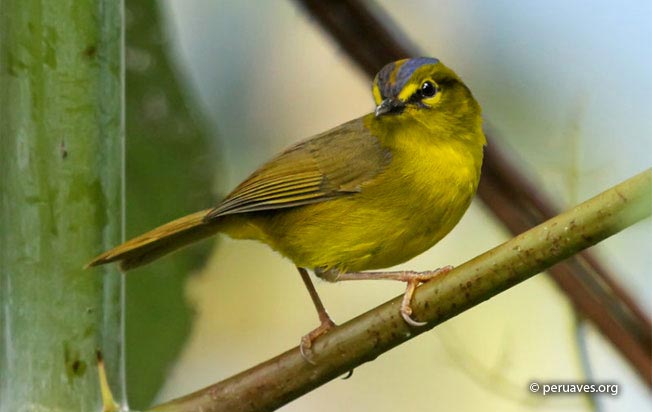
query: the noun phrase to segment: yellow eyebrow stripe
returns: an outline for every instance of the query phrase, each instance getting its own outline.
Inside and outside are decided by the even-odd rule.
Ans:
[[[401,91],[398,96],[399,100],[406,102],[416,91],[420,86],[420,85],[412,83],[408,83]]]

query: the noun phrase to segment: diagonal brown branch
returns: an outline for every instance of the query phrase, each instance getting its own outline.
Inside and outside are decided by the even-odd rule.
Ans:
[[[578,311],[593,322],[624,356],[648,385],[652,385],[652,324],[647,316],[591,253],[583,252],[548,269],[548,272],[569,298]],[[367,2],[356,0],[337,0],[325,2],[318,0],[297,0],[368,75],[373,76],[386,62],[421,54],[404,39],[391,23],[389,17],[381,15],[379,9],[370,10]],[[559,210],[549,198],[525,178],[529,174],[517,166],[500,151],[500,138],[488,136],[490,143],[486,151],[481,183],[477,192],[480,198],[514,235],[518,234],[557,214]]]
[[[298,347],[228,379],[176,400],[154,407],[151,412],[235,412],[273,410],[350,370],[374,359],[383,353],[544,270],[579,251],[608,237],[652,214],[652,168],[563,213],[477,257],[441,277],[437,277],[417,289],[412,305],[415,310],[415,318],[428,322],[424,328],[414,329],[405,323],[399,312],[402,295],[334,329],[316,341],[313,347],[315,366],[302,359]]]

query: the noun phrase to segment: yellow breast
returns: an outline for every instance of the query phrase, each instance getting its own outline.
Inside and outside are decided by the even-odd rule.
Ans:
[[[458,140],[437,138],[409,128],[402,128],[387,141],[393,157],[386,170],[360,188],[360,192],[351,196],[284,210],[261,218],[255,223],[264,233],[262,240],[300,266],[311,268],[335,269],[344,272],[384,268],[404,262],[430,248],[455,226],[468,207],[478,185],[483,146],[474,145]]]

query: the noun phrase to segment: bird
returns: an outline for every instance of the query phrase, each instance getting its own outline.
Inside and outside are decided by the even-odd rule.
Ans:
[[[95,257],[86,267],[118,262],[123,272],[143,265],[194,242],[219,233],[238,239],[252,239],[262,242],[293,262],[296,266],[318,313],[320,325],[301,338],[301,353],[310,350],[313,341],[335,326],[314,288],[308,270],[313,270],[316,276],[331,282],[368,279],[393,279],[407,283],[400,312],[405,322],[415,327],[425,324],[412,318],[411,299],[418,285],[451,270],[451,265],[425,272],[399,271],[375,271],[403,263],[429,249],[452,230],[468,208],[479,184],[484,148],[487,143],[483,132],[481,108],[470,90],[456,73],[434,57],[412,57],[388,63],[375,76],[371,87],[376,110],[289,147],[256,170],[215,206],[180,218],[149,231]]]

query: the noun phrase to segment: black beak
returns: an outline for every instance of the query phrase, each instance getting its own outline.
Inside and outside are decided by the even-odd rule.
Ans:
[[[387,98],[381,102],[381,104],[377,106],[375,112],[375,116],[378,117],[384,114],[389,113],[398,112],[402,111],[404,107],[404,103],[397,99],[393,98]]]

